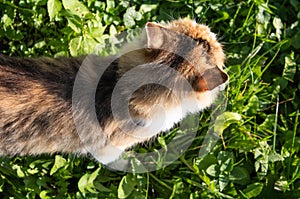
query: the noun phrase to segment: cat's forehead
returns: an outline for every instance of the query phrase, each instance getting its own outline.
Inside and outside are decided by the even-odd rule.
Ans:
[[[166,25],[167,28],[183,34],[188,36],[194,39],[201,39],[205,40],[209,42],[212,41],[212,42],[217,40],[215,39],[217,39],[215,34],[211,32],[210,28],[207,26],[202,24],[198,24],[195,20],[185,19],[181,19],[173,21]]]
[[[178,32],[187,36],[195,40],[205,41],[209,47],[209,54],[212,60],[216,65],[220,67],[224,65],[225,56],[223,51],[222,46],[218,41],[216,35],[212,32],[211,31],[209,27],[205,25],[196,23],[194,20],[186,19],[180,19],[171,22],[165,26],[167,29]]]

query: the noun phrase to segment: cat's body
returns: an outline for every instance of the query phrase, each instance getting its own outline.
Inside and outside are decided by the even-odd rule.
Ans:
[[[90,110],[85,110],[84,105],[74,109],[74,98],[72,103],[74,81],[84,58],[59,58],[55,59],[47,58],[25,59],[0,56],[0,155],[23,155],[60,152],[86,154],[88,149],[93,149],[104,163],[115,160],[121,153],[113,151],[117,148],[122,151],[136,144],[147,140],[162,131],[168,130],[188,113],[199,111],[210,106],[222,86],[228,79],[222,68],[224,64],[224,52],[215,37],[206,26],[197,24],[190,20],[176,20],[164,26],[153,23],[147,23],[146,28],[140,40],[127,45],[122,55],[114,59],[101,78],[95,93],[95,110],[98,123],[89,122]],[[136,78],[126,80],[128,85],[122,84],[118,95],[120,103],[130,96],[127,105],[130,117],[125,116],[115,117],[112,94],[119,80],[128,72],[141,65],[145,70],[132,71]],[[152,69],[160,74],[158,82],[143,84],[132,93],[128,87],[133,83],[149,79],[148,75]],[[169,67],[178,72],[191,86],[192,90],[186,90],[174,74],[167,69]],[[81,116],[84,124],[78,136],[78,122]],[[178,89],[175,93],[159,83],[169,82],[171,90]],[[96,66],[102,68],[101,58],[96,58]],[[101,132],[95,136],[97,126],[101,127]],[[191,44],[190,40],[181,36],[186,36],[196,43]],[[164,107],[164,112],[156,106]],[[117,110],[123,108],[117,106]]]

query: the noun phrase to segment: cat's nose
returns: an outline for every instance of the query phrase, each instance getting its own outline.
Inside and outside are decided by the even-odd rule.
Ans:
[[[209,90],[212,90],[222,84],[226,83],[228,80],[229,79],[227,74],[222,70],[218,67],[216,65],[216,67],[209,69],[205,71],[202,77],[204,78],[207,83],[207,86]]]
[[[215,66],[215,67],[205,70],[197,79],[194,85],[196,91],[200,91],[200,92],[212,90],[217,87],[228,82],[229,78],[227,74],[222,70],[219,67]]]

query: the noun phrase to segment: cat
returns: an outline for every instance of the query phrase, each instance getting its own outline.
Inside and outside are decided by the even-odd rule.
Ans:
[[[144,30],[138,38],[123,47],[119,56],[112,56],[104,58],[95,55],[78,57],[40,58],[22,58],[0,55],[0,156],[28,155],[62,153],[87,154],[92,150],[99,161],[105,164],[118,159],[122,152],[138,143],[143,143],[161,132],[171,128],[189,113],[200,111],[210,106],[229,79],[223,69],[225,57],[222,47],[215,36],[206,25],[201,25],[190,19],[178,19],[165,24],[150,22],[146,23]],[[80,74],[82,65],[90,67],[83,76],[87,84],[76,89],[74,83]],[[91,79],[98,80],[95,87],[95,92],[90,101],[85,98]],[[104,64],[109,64],[102,76],[97,77]],[[180,82],[189,82],[190,89]],[[79,98],[75,99],[73,93],[79,93]],[[132,76],[126,76],[130,71]],[[97,120],[92,120],[94,114]],[[113,92],[118,96],[114,98]],[[140,86],[135,84],[145,83]]]

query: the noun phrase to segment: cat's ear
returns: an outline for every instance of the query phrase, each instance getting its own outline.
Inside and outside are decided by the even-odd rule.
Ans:
[[[194,89],[201,92],[213,90],[215,88],[228,81],[228,75],[219,68],[220,67],[214,66],[216,67],[205,70],[203,74],[199,76],[198,77],[195,81],[193,85]]]
[[[147,39],[147,48],[152,49],[159,49],[162,45],[164,41],[164,36],[166,33],[166,29],[162,26],[156,23],[152,22],[147,22],[145,27]]]

